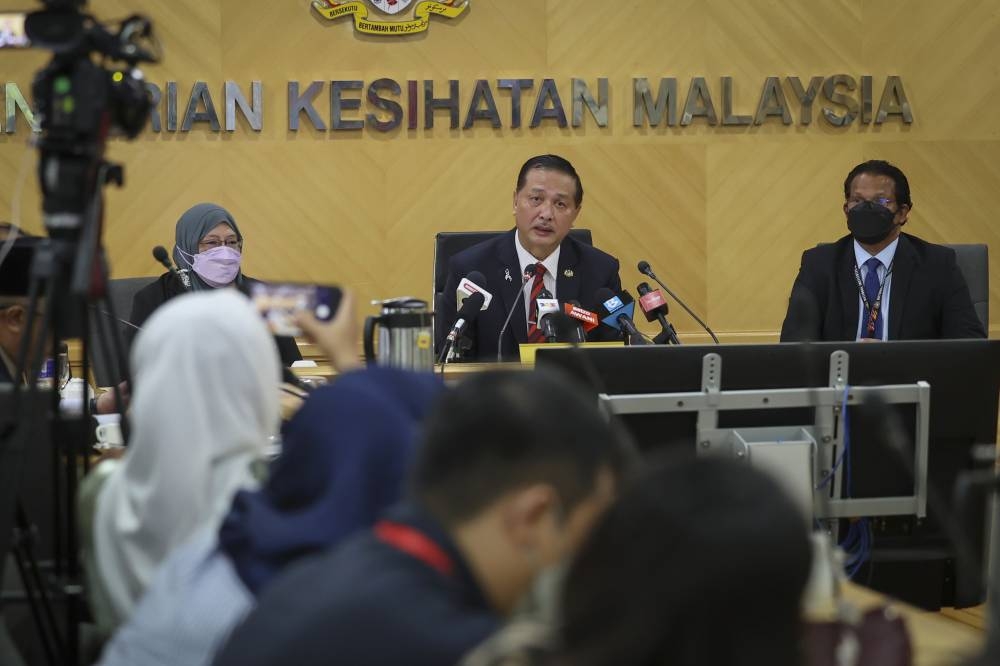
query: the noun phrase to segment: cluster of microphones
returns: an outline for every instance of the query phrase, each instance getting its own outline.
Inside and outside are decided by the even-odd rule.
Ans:
[[[660,323],[661,330],[654,338],[648,339],[639,331],[634,321],[635,301],[626,289],[618,293],[604,286],[595,293],[596,313],[585,309],[577,301],[560,301],[544,288],[536,300],[537,326],[546,342],[583,343],[591,330],[602,325],[621,331],[628,345],[667,344],[680,344],[675,330],[668,320],[669,308],[666,300],[659,289],[652,289],[646,281],[637,286],[640,307],[648,323]],[[487,289],[485,275],[474,270],[461,280],[457,288],[458,316],[445,341],[440,360],[450,359],[460,354],[469,342],[463,338],[463,333],[482,311],[488,308],[493,297]],[[658,278],[647,261],[639,261],[637,270],[653,280],[682,306],[709,334],[716,344],[718,339],[708,326]],[[524,296],[525,286],[534,275],[530,266],[522,277],[522,287],[499,334],[497,349],[509,325],[512,316]]]

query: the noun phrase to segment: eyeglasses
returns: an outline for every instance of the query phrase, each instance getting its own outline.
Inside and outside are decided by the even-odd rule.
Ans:
[[[242,241],[235,239],[228,239],[224,241],[219,239],[209,238],[199,242],[199,247],[202,248],[213,249],[225,246],[232,249],[240,250],[242,246]]]
[[[869,200],[858,198],[852,198],[847,201],[847,208],[851,209],[866,201],[888,208],[890,205],[895,203],[894,199],[879,197]]]

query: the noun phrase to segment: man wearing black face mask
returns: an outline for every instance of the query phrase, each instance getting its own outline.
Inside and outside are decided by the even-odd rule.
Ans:
[[[901,232],[912,207],[908,182],[900,168],[881,160],[870,160],[853,168],[844,183],[845,202],[843,208],[850,234],[835,242],[804,251],[781,332],[781,341],[863,340],[868,341],[931,339],[984,338],[987,332],[974,311],[967,287],[952,250]]]

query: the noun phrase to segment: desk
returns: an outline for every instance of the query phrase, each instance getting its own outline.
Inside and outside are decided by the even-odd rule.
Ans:
[[[960,663],[962,659],[977,654],[985,645],[985,633],[962,622],[940,613],[919,609],[900,602],[891,601],[878,593],[858,585],[849,583],[844,586],[844,597],[864,610],[889,602],[905,620],[913,646],[914,664],[918,666],[952,666]]]
[[[531,366],[510,362],[512,363],[462,363],[448,364],[444,366],[444,378],[446,382],[455,382],[468,375],[491,370],[532,370]],[[337,371],[327,362],[317,361],[317,367],[298,367],[291,369],[299,377],[321,377],[328,380],[337,375]],[[441,365],[434,365],[434,374],[441,374]]]

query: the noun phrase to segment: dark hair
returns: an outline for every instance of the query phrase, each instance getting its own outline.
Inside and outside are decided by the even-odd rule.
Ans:
[[[894,182],[894,194],[897,204],[912,207],[908,180],[902,171],[894,165],[884,160],[869,160],[854,167],[848,175],[844,183],[844,190],[845,200],[850,198],[850,191],[853,180],[860,174],[879,175],[891,178]]]
[[[585,666],[642,666],[668,663],[674,666],[730,666],[736,664],[790,665],[800,663],[801,599],[811,566],[811,549],[805,517],[772,479],[751,467],[711,456],[656,468],[626,490],[590,535],[570,568],[563,593],[562,653],[554,662]]]
[[[568,512],[595,490],[599,470],[607,468],[620,477],[625,461],[628,440],[600,413],[595,399],[582,391],[569,377],[551,370],[537,371],[502,371],[482,373],[468,379],[440,400],[427,422],[423,443],[419,449],[413,472],[411,491],[433,516],[447,526],[454,526],[474,517],[507,492],[529,483],[549,482],[558,492],[563,510]]]
[[[582,204],[584,192],[580,177],[571,163],[560,155],[546,154],[529,158],[522,166],[518,175],[515,191],[519,191],[524,187],[528,172],[533,169],[547,169],[561,172],[573,178],[576,188],[574,199],[577,208]]]

